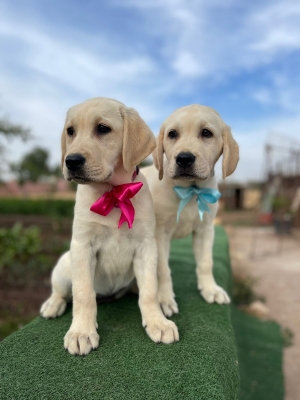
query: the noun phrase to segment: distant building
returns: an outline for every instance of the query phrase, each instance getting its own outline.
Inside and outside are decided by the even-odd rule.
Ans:
[[[227,183],[223,182],[219,184],[219,189],[222,196],[220,200],[223,207],[227,210],[245,210],[258,209],[261,199],[262,190],[259,186],[255,187],[251,186],[248,186],[236,183]]]
[[[243,185],[231,183],[223,183],[219,185],[219,192],[220,190],[222,196],[220,200],[226,210],[238,210],[243,209],[244,205],[244,189],[245,189]]]

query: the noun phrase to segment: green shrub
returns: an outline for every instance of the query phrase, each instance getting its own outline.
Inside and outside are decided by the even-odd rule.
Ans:
[[[26,324],[33,318],[33,315],[28,316],[23,314],[23,312],[20,316],[18,313],[16,315],[6,311],[2,310],[0,312],[0,322],[1,320],[0,329],[0,341],[1,341],[12,333],[20,329]]]
[[[284,347],[290,347],[294,345],[294,335],[293,331],[289,328],[286,328],[282,327],[281,329],[282,333],[283,343],[284,343]]]
[[[291,202],[289,198],[285,196],[276,196],[273,201],[272,208],[274,212],[280,211],[284,211],[289,209],[290,205]]]
[[[3,214],[36,215],[43,215],[53,217],[73,217],[74,211],[74,206],[75,202],[72,200],[64,200],[42,199],[18,199],[14,198],[10,199],[5,199],[1,198],[0,201],[0,213]]]
[[[10,268],[13,263],[19,263],[23,264],[28,263],[29,259],[38,254],[40,250],[39,229],[36,227],[31,227],[26,229],[22,227],[22,225],[17,223],[11,228],[0,228],[0,269],[6,266]]]
[[[22,283],[33,278],[36,275],[49,270],[52,265],[52,261],[49,257],[42,254],[41,249],[40,231],[38,227],[34,226],[27,228],[22,227],[22,225],[17,223],[11,228],[0,228],[0,273],[4,273],[9,282]]]
[[[232,296],[233,303],[237,305],[250,305],[253,301],[259,300],[263,302],[265,301],[264,297],[256,294],[254,288],[258,280],[250,276],[240,277],[242,276],[234,276],[234,280]]]

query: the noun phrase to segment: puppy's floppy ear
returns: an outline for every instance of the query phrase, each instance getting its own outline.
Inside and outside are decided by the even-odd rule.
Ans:
[[[230,175],[235,171],[237,164],[239,160],[239,147],[238,145],[232,136],[230,127],[228,125],[224,124],[223,131],[222,130],[223,144],[223,154],[222,169],[223,179]]]
[[[61,166],[63,169],[64,163],[64,162],[66,151],[66,138],[65,129],[64,129],[61,136],[61,150],[62,154],[61,159]]]
[[[164,130],[164,126],[162,126],[159,133],[157,140],[157,146],[153,153],[152,154],[155,167],[158,169],[159,173],[159,179],[162,180],[164,172],[163,169],[163,158],[164,150],[163,146]]]
[[[122,154],[123,160],[123,164],[126,171],[130,171],[130,169],[138,164],[146,158],[153,151],[156,146],[155,138],[152,132],[145,122],[133,108],[121,107],[120,112],[122,116],[124,123],[123,146]]]

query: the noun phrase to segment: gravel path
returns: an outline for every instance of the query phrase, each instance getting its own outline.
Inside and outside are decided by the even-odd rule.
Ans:
[[[293,346],[284,349],[285,400],[300,400],[300,231],[294,231],[291,237],[284,236],[278,237],[271,228],[236,227],[228,226],[226,229],[230,239],[232,257],[236,260],[232,263],[235,264],[251,275],[259,279],[255,289],[257,293],[262,294],[266,299],[266,304],[270,312],[270,319],[275,320],[284,328],[288,328],[294,333],[293,342]]]

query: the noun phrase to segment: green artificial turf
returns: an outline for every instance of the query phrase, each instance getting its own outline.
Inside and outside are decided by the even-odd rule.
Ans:
[[[239,377],[235,341],[230,318],[230,307],[205,303],[197,291],[194,260],[191,249],[191,238],[173,242],[171,260],[175,290],[181,313],[172,319],[178,324],[180,335],[180,342],[172,345],[154,344],[147,336],[141,325],[141,318],[137,303],[137,296],[131,294],[113,303],[99,305],[98,310],[99,333],[101,338],[99,348],[85,357],[69,355],[63,348],[63,338],[71,323],[71,306],[62,317],[55,320],[45,320],[40,317],[6,339],[0,345],[0,375],[1,399],[64,399],[166,399],[201,399],[205,400],[222,399],[234,400],[238,398],[239,384]],[[227,247],[227,239],[222,229],[218,229],[215,246],[215,271],[218,282],[227,289],[231,281]]]
[[[235,400],[239,398],[239,374],[234,333],[230,318],[230,306],[204,303],[197,290],[194,261],[191,248],[191,237],[172,242],[171,262],[175,290],[181,314],[171,318],[177,323],[180,334],[180,342],[172,345],[155,344],[148,338],[141,325],[141,318],[137,303],[137,296],[130,294],[119,300],[112,303],[99,305],[98,310],[99,333],[101,338],[99,348],[85,357],[73,356],[63,349],[63,338],[71,323],[71,306],[63,316],[55,320],[45,320],[40,317],[6,339],[0,345],[0,399],[64,399],[112,399],[146,400],[163,399]],[[222,228],[217,227],[214,251],[214,270],[217,282],[230,291],[231,277],[227,238]],[[255,362],[260,360],[242,351],[240,361],[242,376],[247,378],[247,363],[251,358],[252,366],[251,373],[255,372]],[[244,348],[248,345],[241,326],[237,330],[240,334],[238,341]],[[234,312],[234,320],[243,325],[242,319]],[[260,397],[242,397],[246,399],[260,400]],[[249,322],[249,330],[253,326]]]
[[[282,359],[283,339],[281,333],[280,326],[273,322],[263,322],[234,308],[232,309],[232,319],[235,332],[238,351],[239,364],[241,380],[240,400],[284,400],[284,388],[282,368]]]

